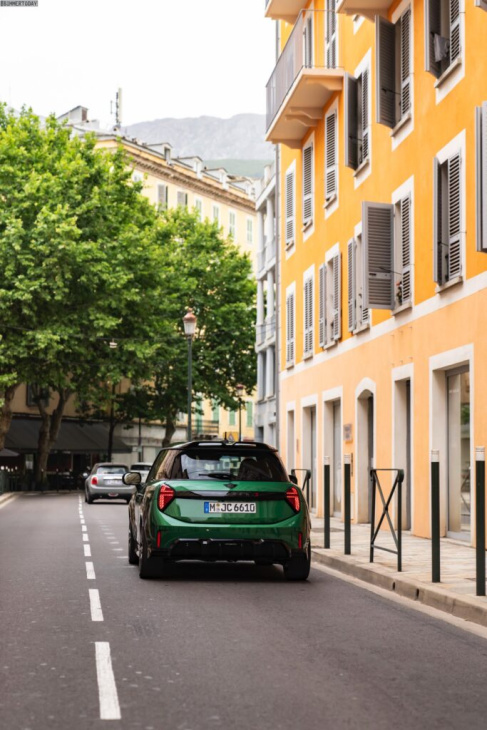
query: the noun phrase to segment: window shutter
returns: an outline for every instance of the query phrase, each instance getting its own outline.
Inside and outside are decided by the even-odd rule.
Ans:
[[[355,240],[351,239],[347,245],[348,275],[348,331],[352,332],[357,328],[356,307],[356,251]]]
[[[341,265],[340,267],[341,259],[339,253],[332,258],[332,266],[333,302],[332,336],[334,340],[339,340],[341,335]]]
[[[361,153],[359,157],[359,164],[366,160],[369,155],[369,97],[368,93],[369,79],[369,72],[366,68],[361,75],[361,132],[362,142]]]
[[[476,183],[477,199],[476,203],[477,231],[477,251],[483,252],[487,252],[487,102],[484,102],[482,106],[476,109]]]
[[[442,175],[442,167],[436,158],[434,160],[434,251],[434,281],[440,285],[444,283],[445,279],[447,245],[444,236],[446,239],[444,220],[444,201]]]
[[[441,0],[425,0],[425,70],[431,73],[437,78],[441,75],[441,62],[435,60],[435,43],[434,39],[435,35],[441,35]]]
[[[326,267],[323,263],[319,268],[319,346],[324,347],[326,343]]]
[[[459,0],[449,0],[450,24],[450,49],[449,53],[450,61],[450,65],[458,56],[459,58],[461,50],[460,43],[460,4]]]
[[[401,281],[402,293],[402,304],[411,301],[411,200],[409,196],[400,201],[400,222],[401,244],[402,270],[402,277]]]
[[[461,250],[461,183],[460,179],[461,161],[460,154],[457,154],[448,160],[448,279],[450,280],[462,273]]]
[[[337,192],[337,156],[336,152],[337,130],[337,115],[335,111],[326,117],[325,126],[325,131],[326,161],[325,184],[325,198],[328,202]]]
[[[400,28],[401,36],[401,51],[400,55],[401,71],[400,111],[400,117],[402,117],[411,109],[411,72],[410,49],[410,38],[411,10],[409,9],[402,15]]]
[[[476,6],[484,10],[487,10],[487,0],[475,0],[475,6]]]
[[[337,27],[336,4],[336,0],[328,0],[326,11],[326,64],[328,68],[335,68],[337,64]]]
[[[304,287],[304,353],[305,355],[313,353],[313,278],[309,278],[305,280]]]
[[[396,125],[396,110],[397,106],[396,97],[396,27],[382,16],[376,16],[376,76],[377,80],[376,111],[377,122],[392,128]]]
[[[312,221],[313,215],[313,192],[312,188],[313,168],[313,145],[308,145],[303,151],[303,223],[306,224]]]
[[[163,210],[167,208],[168,202],[168,186],[160,183],[157,187],[157,203],[159,210]]]
[[[353,169],[357,169],[358,164],[358,80],[346,73],[344,86],[345,96],[345,165]]]
[[[295,196],[294,171],[286,173],[286,236],[285,240],[287,246],[294,242],[295,230],[294,204]]]
[[[393,273],[394,269],[393,254],[393,206],[388,204],[382,204],[363,202],[362,208],[364,263],[365,274],[364,279],[364,304],[365,308],[391,309],[394,305]]]
[[[294,333],[295,329],[294,324],[294,293],[288,295],[286,304],[287,304],[286,338],[286,363],[291,365],[294,361]]]
[[[177,194],[177,204],[178,206],[187,207],[188,197],[187,193],[186,193],[182,191],[178,191]]]

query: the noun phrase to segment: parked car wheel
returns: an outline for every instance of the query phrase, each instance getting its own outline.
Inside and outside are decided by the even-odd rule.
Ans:
[[[309,544],[306,554],[295,555],[283,566],[285,578],[291,581],[302,581],[307,580],[310,572],[311,560],[311,548]]]
[[[143,579],[149,579],[157,577],[160,575],[159,562],[148,557],[147,543],[144,535],[142,535],[142,544],[140,548],[138,564],[139,566],[139,576]]]
[[[135,542],[133,537],[131,528],[129,526],[128,543],[128,558],[129,564],[134,565],[139,565],[139,558],[136,552],[135,547]]]

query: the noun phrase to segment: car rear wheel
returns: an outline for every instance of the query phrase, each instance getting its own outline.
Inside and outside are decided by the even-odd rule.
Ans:
[[[134,565],[139,565],[139,558],[136,552],[135,547],[135,542],[133,536],[131,527],[129,525],[128,546],[128,558],[129,564]]]
[[[139,566],[139,576],[143,579],[148,579],[160,576],[161,572],[161,567],[158,562],[158,561],[153,558],[148,557],[148,552],[146,539],[144,534],[142,532],[142,544],[140,548],[138,564]]]
[[[307,580],[310,571],[311,559],[311,548],[309,544],[306,554],[295,555],[283,566],[285,579],[293,581],[302,581]]]
[[[90,493],[85,492],[85,501],[89,504],[93,504],[94,500],[95,499],[88,494]]]

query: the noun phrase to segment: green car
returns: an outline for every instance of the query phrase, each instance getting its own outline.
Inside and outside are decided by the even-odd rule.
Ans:
[[[288,475],[275,449],[258,442],[201,441],[188,443],[164,449],[159,453],[144,484],[138,472],[128,472],[123,477],[124,484],[138,487],[129,504],[129,528],[128,545],[129,563],[138,565],[141,579],[161,576],[167,564],[183,560],[220,561],[253,561],[259,565],[281,564],[288,580],[306,580],[310,570],[310,517],[302,492]]]

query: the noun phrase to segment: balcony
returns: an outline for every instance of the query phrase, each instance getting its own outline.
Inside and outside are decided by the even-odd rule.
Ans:
[[[294,24],[301,10],[306,3],[306,0],[266,0],[265,17],[266,17],[276,20],[282,20]]]
[[[392,5],[392,0],[338,0],[336,8],[337,12],[348,15],[360,15],[374,21],[376,15],[380,15],[387,17],[388,10]]]
[[[323,109],[333,94],[343,88],[343,69],[327,67],[325,60],[326,54],[324,41],[325,35],[325,11],[302,11],[267,84],[267,108],[266,141],[276,144],[280,143],[292,148],[300,148],[303,138],[323,117]]]

